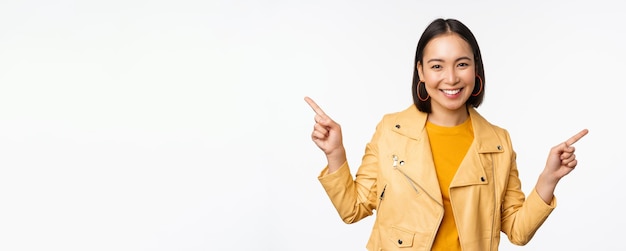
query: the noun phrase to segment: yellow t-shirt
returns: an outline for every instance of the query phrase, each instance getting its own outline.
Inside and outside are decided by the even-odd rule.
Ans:
[[[465,122],[457,126],[451,127],[446,127],[440,126],[427,122],[426,127],[430,142],[435,167],[443,199],[444,207],[444,216],[434,241],[432,250],[443,250],[448,251],[457,250],[461,250],[457,229],[450,201],[449,187],[452,180],[455,175],[460,164],[464,158],[473,140],[473,129],[469,117]]]

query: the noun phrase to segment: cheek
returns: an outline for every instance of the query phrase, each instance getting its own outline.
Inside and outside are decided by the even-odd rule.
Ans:
[[[476,80],[476,75],[471,71],[467,71],[469,72],[464,72],[461,77],[462,81],[468,84],[474,84]]]
[[[423,82],[424,81],[427,83],[436,83],[440,81],[442,79],[441,74],[433,71],[426,71],[423,76],[424,76]]]
[[[436,89],[440,80],[431,76],[425,76],[425,79],[422,80],[425,82],[425,87],[428,89]]]

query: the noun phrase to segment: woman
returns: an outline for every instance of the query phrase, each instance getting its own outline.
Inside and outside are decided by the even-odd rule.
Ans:
[[[340,128],[311,98],[304,98],[316,113],[312,139],[327,157],[328,164],[318,178],[345,223],[354,223],[376,212],[376,219],[367,246],[367,250],[498,250],[500,231],[506,233],[511,243],[524,246],[557,205],[553,193],[559,180],[573,170],[577,164],[573,144],[589,132],[585,129],[551,149],[544,170],[539,176],[536,186],[527,197],[522,191],[510,136],[506,130],[491,124],[475,110],[481,103],[485,94],[485,76],[479,47],[471,31],[462,23],[453,19],[436,19],[426,28],[417,45],[412,91],[414,103],[404,111],[384,115],[367,147],[361,164],[353,180],[348,166]]]

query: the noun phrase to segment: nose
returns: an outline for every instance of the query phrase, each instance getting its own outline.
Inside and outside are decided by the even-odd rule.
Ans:
[[[454,85],[458,83],[459,81],[459,79],[457,73],[454,69],[450,69],[446,71],[445,74],[444,78],[447,84]]]

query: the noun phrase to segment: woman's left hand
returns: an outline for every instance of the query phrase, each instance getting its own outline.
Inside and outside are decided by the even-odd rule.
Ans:
[[[576,155],[574,153],[575,149],[572,145],[579,140],[588,133],[588,129],[584,129],[564,142],[555,146],[551,148],[547,161],[544,173],[546,175],[556,183],[557,182],[566,175],[570,173],[577,165]]]

